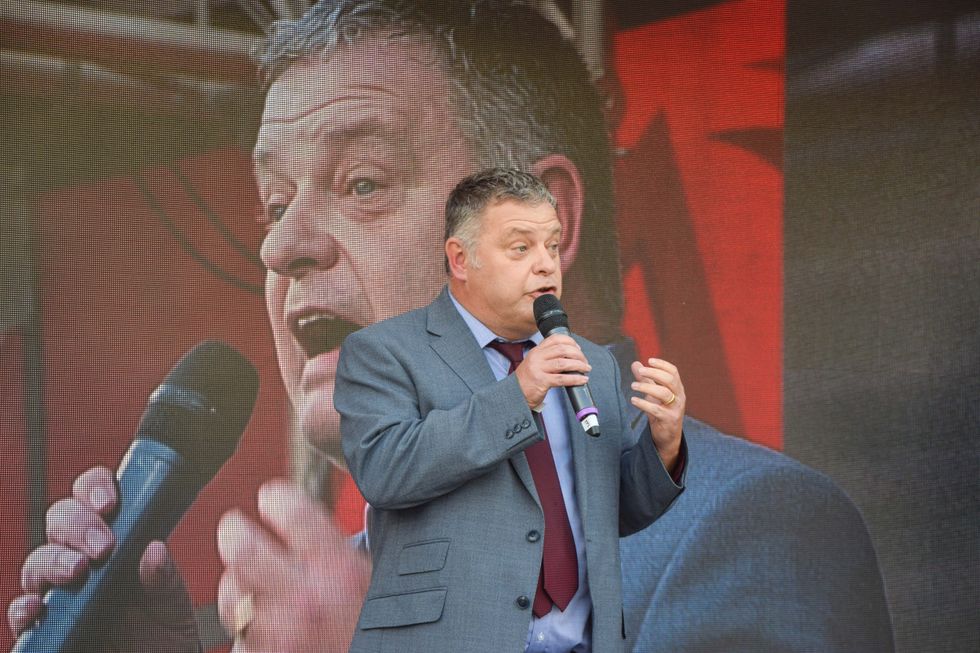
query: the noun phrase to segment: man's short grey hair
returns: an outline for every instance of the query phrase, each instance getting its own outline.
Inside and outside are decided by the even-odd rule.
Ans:
[[[497,44],[498,34],[514,18],[514,11],[533,14],[542,22],[547,22],[524,2],[513,0],[320,0],[299,21],[277,21],[258,56],[263,84],[269,85],[292,63],[314,52],[328,54],[340,46],[351,46],[366,37],[380,36],[412,45],[426,46],[446,75],[450,86],[450,103],[455,109],[457,124],[473,155],[472,165],[481,168],[496,166],[526,168],[537,158],[554,150],[548,146],[557,136],[553,123],[540,121],[540,113],[528,106],[535,89],[529,86],[522,88],[509,67],[500,62],[480,61],[481,51],[496,52],[506,49],[510,44]]]
[[[278,21],[257,56],[264,85],[271,85],[293,62],[315,54],[329,55],[335,48],[353,45],[366,38],[383,38],[420,46],[420,56],[433,56],[433,64],[440,67],[449,85],[449,101],[460,133],[469,145],[473,169],[504,167],[527,171],[546,155],[559,154],[570,158],[581,174],[585,197],[579,253],[571,269],[592,292],[597,311],[618,325],[622,304],[609,140],[599,95],[578,52],[557,27],[524,0],[321,0],[297,21]]]
[[[513,168],[490,168],[468,176],[459,182],[448,198],[445,211],[445,240],[454,237],[460,240],[468,252],[472,253],[477,243],[482,222],[481,218],[485,210],[492,205],[507,200],[512,200],[524,205],[535,206],[546,203],[555,208],[557,204],[555,199],[543,182],[532,174]]]

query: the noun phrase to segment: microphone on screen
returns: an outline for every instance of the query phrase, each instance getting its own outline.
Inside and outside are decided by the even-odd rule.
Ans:
[[[204,341],[183,357],[150,397],[133,442],[117,470],[119,506],[109,525],[117,542],[109,558],[92,564],[86,581],[50,590],[45,597],[45,613],[36,624],[21,635],[11,653],[65,653],[82,650],[93,628],[105,628],[105,621],[112,618],[112,609],[139,591],[138,563],[149,542],[166,538],[198,495],[237,448],[238,442],[251,416],[258,390],[258,375],[253,365],[232,347],[217,341]]]
[[[554,334],[571,335],[568,326],[568,318],[558,298],[552,294],[544,294],[535,299],[533,305],[534,316],[539,330],[544,337]],[[585,432],[591,436],[596,437],[600,436],[598,414],[588,384],[577,386],[564,386],[569,398],[576,416]]]

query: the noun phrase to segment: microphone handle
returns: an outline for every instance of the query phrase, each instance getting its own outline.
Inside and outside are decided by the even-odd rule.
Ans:
[[[147,545],[154,540],[165,539],[195,499],[202,484],[198,476],[177,452],[156,440],[137,438],[130,447],[117,473],[120,506],[111,526],[117,544],[106,560],[91,563],[87,579],[76,584],[51,589],[45,596],[45,613],[34,627],[22,634],[11,653],[73,653],[92,650],[93,628],[104,628],[112,617],[109,611],[122,602],[132,601],[136,592],[141,591],[138,574],[139,561]]]
[[[578,386],[564,386],[576,416],[585,432],[592,437],[600,436],[598,413],[592,396],[588,384]],[[571,335],[570,330],[562,326],[555,326],[545,336],[554,334]]]

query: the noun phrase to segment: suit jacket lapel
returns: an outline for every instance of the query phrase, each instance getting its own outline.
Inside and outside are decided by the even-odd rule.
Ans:
[[[473,392],[495,382],[495,378],[483,353],[465,322],[453,304],[448,294],[448,290],[444,288],[441,294],[428,308],[427,327],[429,333],[435,336],[430,341],[430,346]]]
[[[485,355],[449,296],[448,289],[444,288],[435,301],[429,305],[427,312],[427,328],[432,337],[429,344],[439,357],[444,361],[472,392],[496,382]],[[521,453],[508,459],[530,494],[538,501],[537,495],[529,467],[525,455]]]

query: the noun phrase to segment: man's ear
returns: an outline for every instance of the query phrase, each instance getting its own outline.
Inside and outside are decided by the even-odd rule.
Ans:
[[[556,200],[556,210],[558,218],[562,225],[562,238],[560,249],[562,272],[566,272],[575,260],[578,253],[581,233],[581,225],[584,203],[584,186],[578,168],[568,157],[558,154],[550,154],[536,161],[532,166],[531,171],[544,182]]]
[[[445,241],[445,253],[448,266],[449,275],[451,279],[456,279],[460,281],[465,281],[467,277],[467,252],[465,247],[459,239],[455,237],[451,237]]]

